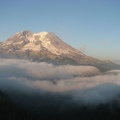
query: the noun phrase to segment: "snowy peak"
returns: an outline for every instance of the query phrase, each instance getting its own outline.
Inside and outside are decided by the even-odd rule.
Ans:
[[[42,32],[35,34],[32,32],[28,30],[24,30],[26,31],[22,31],[17,33],[11,37],[5,42],[3,42],[5,43],[1,46],[3,50],[5,47],[8,51],[8,52],[17,50],[18,51],[24,51],[28,50],[37,51],[41,51],[43,48],[49,51],[50,53],[58,55],[67,54],[69,54],[71,52],[76,52],[76,49],[73,48],[64,42],[57,36],[54,33],[50,32]]]
[[[13,53],[20,52],[25,52],[29,50],[30,51],[37,52],[41,52],[46,50],[47,51],[53,55],[68,57],[71,59],[76,59],[75,57],[76,55],[76,57],[80,55],[80,56],[84,56],[84,54],[70,46],[66,43],[61,40],[58,36],[51,32],[42,32],[35,34],[32,32],[28,30],[24,30],[26,31],[22,31],[17,33],[11,37],[5,42],[1,45],[1,51],[6,54],[7,52],[7,54],[11,53],[15,52]],[[86,58],[88,57],[86,56],[85,56]]]
[[[47,32],[39,32],[41,33],[34,34],[35,39],[41,39],[41,40],[45,38],[45,36],[49,33]]]
[[[96,65],[107,64],[113,64],[109,61],[103,61],[90,57],[86,55],[74,48],[69,45],[60,39],[58,36],[51,32],[42,32],[35,34],[32,32],[28,30],[26,30],[17,33],[8,39],[4,42],[0,43],[0,57],[20,58],[23,59],[23,58],[30,59],[35,59],[39,61],[44,60],[42,59],[58,62],[62,62],[69,63],[67,62],[74,64],[74,63],[79,64]]]
[[[26,39],[29,40],[26,38],[32,38],[33,37],[33,33],[31,31],[25,30],[27,31],[22,31],[17,33],[5,41],[5,43],[10,43],[11,44],[19,42],[26,41]]]
[[[46,35],[47,34],[49,33],[47,32],[43,31],[45,32],[41,32],[33,35],[36,35],[41,36],[41,37]]]

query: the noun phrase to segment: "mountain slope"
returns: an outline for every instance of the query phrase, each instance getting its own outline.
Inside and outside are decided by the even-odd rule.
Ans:
[[[4,42],[0,43],[0,57],[11,58],[12,58],[31,59],[35,61],[41,61],[50,62],[58,64],[73,64],[96,65],[100,66],[101,64],[104,65],[110,65],[114,66],[115,64],[107,60],[108,61],[102,61],[88,56],[70,46],[64,42],[57,36],[54,33],[50,32],[43,32],[36,34],[35,34],[30,31],[26,30],[26,31],[19,32],[14,35],[8,39]]]

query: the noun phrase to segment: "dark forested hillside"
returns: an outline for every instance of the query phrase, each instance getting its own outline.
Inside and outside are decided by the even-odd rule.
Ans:
[[[83,106],[79,107],[72,105],[66,109],[58,109],[59,106],[56,104],[53,106],[48,106],[48,111],[46,108],[46,112],[40,112],[42,111],[35,112],[31,112],[24,109],[12,102],[8,96],[4,93],[1,90],[0,92],[0,120],[55,120],[53,119],[58,120],[114,120],[119,118],[120,116],[120,109],[117,104],[111,103],[104,105],[102,104],[95,107],[91,106]],[[52,111],[49,111],[50,110]]]

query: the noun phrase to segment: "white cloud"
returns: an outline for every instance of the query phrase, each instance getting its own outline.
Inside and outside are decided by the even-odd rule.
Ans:
[[[120,70],[115,70],[107,72],[103,74],[100,74],[100,72],[96,67],[88,66],[75,66],[69,65],[59,66],[55,66],[51,64],[43,63],[38,63],[22,60],[14,60],[0,59],[0,89],[10,92],[10,91],[14,91],[26,93],[30,93],[35,92],[38,94],[42,92],[48,92],[52,94],[65,94],[70,97],[73,102],[77,102],[81,104],[81,102],[85,104],[92,104],[105,103],[110,101],[118,96],[120,92]],[[87,77],[92,75],[96,75],[95,76],[89,77]]]

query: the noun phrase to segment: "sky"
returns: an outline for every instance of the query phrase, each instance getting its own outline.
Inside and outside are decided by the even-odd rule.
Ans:
[[[104,60],[109,59],[115,62],[119,62],[120,60],[120,55],[119,53],[120,49],[119,44],[120,46],[120,0],[65,0],[0,0],[0,41],[4,41],[16,33],[20,31],[27,30],[29,30],[35,33],[38,33],[44,31],[53,32],[58,36],[65,42],[77,49],[81,50],[81,51],[89,56],[90,56]]]

